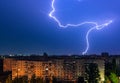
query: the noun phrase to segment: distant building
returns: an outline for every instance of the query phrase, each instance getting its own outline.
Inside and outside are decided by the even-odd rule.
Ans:
[[[79,58],[71,57],[64,57],[58,56],[60,57],[53,57],[45,58],[47,57],[43,58],[45,57],[38,58],[34,58],[30,59],[30,57],[25,59],[16,59],[12,60],[12,79],[16,78],[14,77],[18,77],[22,76],[27,75],[30,80],[33,74],[34,76],[34,74],[38,77],[44,78],[42,79],[48,78],[52,80],[52,78],[53,76],[59,79],[64,80],[71,80],[76,81],[78,77],[79,76],[80,76],[84,77],[85,75],[85,64],[88,63],[96,63],[98,66],[98,68],[100,72],[100,79],[101,77],[100,83],[101,83],[105,80],[104,77],[105,77],[104,74],[104,68],[105,70],[104,65],[104,59],[98,58],[93,58],[85,57],[81,58],[77,57]]]
[[[3,59],[0,59],[0,73],[4,72],[3,71]]]
[[[3,72],[10,71],[12,71],[12,63],[13,59],[11,58],[4,58],[3,63]]]

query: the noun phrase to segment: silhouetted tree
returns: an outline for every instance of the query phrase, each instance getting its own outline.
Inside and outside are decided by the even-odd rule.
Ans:
[[[79,76],[77,82],[78,83],[85,83],[84,78],[84,77]]]
[[[12,83],[12,76],[10,75],[9,74],[7,80],[6,78],[6,83]]]
[[[85,69],[85,73],[86,71],[85,76],[85,77],[88,82],[89,83],[98,83],[100,79],[99,71],[98,66],[96,63],[88,63],[87,65],[86,63]]]
[[[57,83],[57,78],[55,77],[53,77],[52,83]]]
[[[12,83],[17,83],[18,79],[19,78],[14,78],[14,80],[12,80]]]
[[[111,83],[111,82],[109,78],[110,77],[105,76],[105,80],[104,83]]]
[[[27,76],[23,76],[18,78],[17,77],[11,82],[13,83],[28,83],[28,77]]]
[[[43,83],[43,79],[42,79],[39,77],[36,78],[36,83]]]
[[[28,76],[22,76],[22,83],[28,83]]]
[[[118,74],[120,73],[116,71],[119,71],[116,66],[116,60],[114,59],[112,59],[112,62],[105,62],[105,75],[108,77],[112,72],[117,74]],[[116,72],[117,72],[118,73],[116,73]]]
[[[30,80],[30,83],[36,83],[36,78],[35,74],[33,75],[32,76]]]
[[[45,79],[45,83],[50,83],[50,79],[46,77]]]

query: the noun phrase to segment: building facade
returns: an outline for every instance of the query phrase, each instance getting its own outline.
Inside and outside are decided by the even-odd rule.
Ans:
[[[13,59],[11,58],[4,58],[3,61],[3,70],[4,72],[8,71],[12,71],[12,65]]]
[[[100,83],[101,83],[105,80],[104,77],[105,77],[104,74],[104,60],[102,59],[96,58],[92,59],[94,58],[58,58],[60,59],[56,58],[51,58],[53,59],[43,60],[29,60],[25,59],[23,60],[17,59],[16,61],[16,59],[12,61],[12,79],[16,78],[16,77],[20,78],[18,77],[24,76],[28,76],[28,79],[32,79],[31,78],[34,74],[37,77],[44,78],[42,79],[48,78],[52,80],[52,77],[56,77],[57,79],[64,80],[69,80],[76,81],[79,76],[85,77],[85,64],[88,63],[96,63],[98,66],[98,68],[100,72],[99,75],[100,73]]]

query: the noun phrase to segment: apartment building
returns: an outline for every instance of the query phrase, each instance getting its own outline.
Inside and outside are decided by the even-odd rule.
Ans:
[[[100,72],[100,79],[101,77],[100,83],[101,83],[105,80],[104,77],[104,61],[103,59],[95,58],[71,58],[67,57],[69,58],[53,58],[41,60],[40,59],[38,60],[34,59],[30,60],[29,58],[29,60],[25,59],[14,59],[12,62],[12,79],[14,79],[16,77],[24,76],[24,75],[28,76],[28,79],[32,79],[31,78],[34,74],[36,77],[40,77],[44,79],[47,78],[51,79],[51,81],[53,76],[59,79],[66,80],[71,80],[76,81],[78,77],[79,76],[83,76],[84,78],[85,74],[85,64],[88,63],[96,63],[98,66],[98,68]]]

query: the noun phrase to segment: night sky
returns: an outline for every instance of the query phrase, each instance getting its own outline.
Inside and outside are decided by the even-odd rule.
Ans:
[[[43,54],[41,53],[46,52],[49,54],[80,54],[84,51],[86,46],[85,37],[86,32],[87,32],[91,25],[84,25],[80,27],[71,27],[64,29],[60,28],[56,22],[51,18],[48,15],[51,10],[51,1],[53,0],[0,0],[0,54]],[[120,54],[120,0],[56,0],[55,3],[56,11],[54,14],[61,22],[62,24],[73,23],[75,24],[80,23],[84,21],[94,21],[99,23],[100,24],[104,23],[109,20],[113,20],[113,23],[103,29],[99,31],[95,30],[90,34],[89,39],[90,43],[90,47],[88,51],[88,54],[99,54],[102,52],[108,52],[111,54]]]

